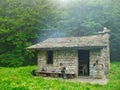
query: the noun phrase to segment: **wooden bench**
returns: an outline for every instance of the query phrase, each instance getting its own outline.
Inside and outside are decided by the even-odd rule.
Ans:
[[[38,75],[45,77],[49,77],[47,76],[54,77],[59,77],[60,73],[58,72],[52,72],[44,71],[40,71],[42,72],[38,72]]]
[[[37,72],[38,77],[39,76],[48,77],[62,77],[63,76],[61,72],[55,72],[43,71],[39,71],[41,72]],[[67,78],[74,78],[75,76],[75,74],[73,73],[66,73]]]

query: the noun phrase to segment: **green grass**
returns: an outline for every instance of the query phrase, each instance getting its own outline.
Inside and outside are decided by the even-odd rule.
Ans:
[[[41,77],[35,77],[31,75],[31,72],[32,70],[38,68],[35,66],[30,66],[15,68],[6,68],[0,67],[0,90],[120,90],[120,62],[114,62],[112,63],[111,64],[111,72],[109,76],[110,79],[107,85],[103,85],[95,84],[94,85],[87,83],[85,84],[77,82],[67,82],[63,80],[62,81],[60,80],[45,79]]]

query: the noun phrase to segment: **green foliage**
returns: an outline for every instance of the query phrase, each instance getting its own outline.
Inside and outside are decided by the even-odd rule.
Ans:
[[[93,85],[88,83],[72,82],[66,81],[67,80],[55,79],[55,78],[53,79],[49,78],[35,77],[31,75],[31,71],[34,69],[36,69],[36,66],[30,66],[15,68],[6,68],[0,67],[0,90],[119,90],[120,88],[119,84],[120,82],[120,62],[115,62],[111,64],[110,80],[109,80],[108,84],[104,85],[94,84]]]
[[[42,30],[49,27],[51,22],[54,23],[55,21],[56,9],[55,11],[54,6],[51,1],[47,0],[0,0],[0,40],[0,65],[5,66],[16,66],[25,65],[30,62],[31,64],[31,61],[27,62],[26,61],[25,59],[30,57],[26,55],[26,50],[25,48],[35,43],[36,39],[43,34],[44,31]],[[29,52],[31,59],[34,59],[32,53],[30,54]]]

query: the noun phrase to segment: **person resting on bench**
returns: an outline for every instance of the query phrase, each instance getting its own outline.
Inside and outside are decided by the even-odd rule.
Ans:
[[[67,78],[66,71],[66,67],[63,67],[61,71],[62,75],[62,76],[64,79]]]

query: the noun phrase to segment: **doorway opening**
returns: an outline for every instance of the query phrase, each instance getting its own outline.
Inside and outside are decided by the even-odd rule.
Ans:
[[[78,50],[78,76],[89,76],[89,50]]]

